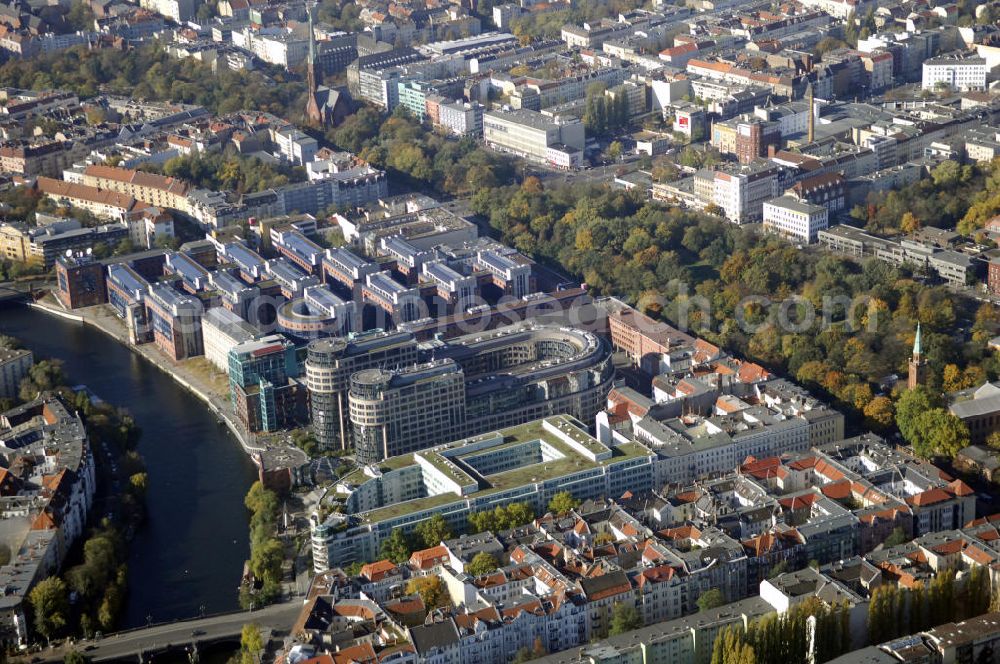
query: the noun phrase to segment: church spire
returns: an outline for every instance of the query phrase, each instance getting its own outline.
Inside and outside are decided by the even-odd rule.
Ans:
[[[918,322],[912,352],[912,356],[909,362],[908,369],[908,379],[907,384],[909,389],[913,389],[919,385],[923,385],[926,380],[927,366],[922,354],[922,338],[920,325]]]
[[[307,100],[306,115],[310,122],[321,125],[324,119],[317,100],[317,85],[315,71],[316,48],[313,21],[313,11],[314,3],[307,2],[306,7],[308,19],[308,51],[306,67],[307,87]]]

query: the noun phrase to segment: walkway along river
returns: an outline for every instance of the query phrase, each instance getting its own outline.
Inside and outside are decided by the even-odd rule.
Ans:
[[[236,440],[199,399],[184,390],[165,373],[97,329],[17,305],[0,306],[0,334],[16,336],[38,356],[62,359],[70,382],[87,384],[99,397],[115,405],[128,408],[143,431],[138,448],[144,458],[149,476],[147,499],[148,519],[131,543],[129,563],[129,596],[121,627],[143,626],[149,617],[156,622],[236,609],[242,565],[248,554],[248,529],[243,497],[256,476],[255,466]]]

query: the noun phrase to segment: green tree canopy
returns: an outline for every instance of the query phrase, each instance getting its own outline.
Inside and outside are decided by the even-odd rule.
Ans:
[[[49,577],[36,584],[29,594],[29,602],[33,613],[35,629],[44,637],[49,640],[59,635],[67,627],[70,609],[67,584],[59,577]]]
[[[478,552],[466,567],[465,570],[470,576],[481,576],[495,571],[498,567],[498,562],[493,555],[485,551]]]
[[[696,603],[700,611],[707,611],[711,609],[716,608],[725,604],[725,598],[721,591],[717,588],[713,588],[699,595]]]
[[[565,515],[580,505],[580,501],[575,498],[569,491],[562,491],[555,494],[550,501],[548,505],[549,512],[558,515]]]
[[[613,606],[609,635],[616,635],[625,633],[639,628],[643,626],[643,621],[641,613],[633,606],[619,602]]]

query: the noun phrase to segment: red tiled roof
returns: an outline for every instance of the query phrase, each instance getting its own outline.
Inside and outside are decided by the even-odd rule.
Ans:
[[[384,578],[387,574],[396,569],[396,565],[388,560],[381,560],[365,564],[360,571],[360,575],[365,577],[370,581],[378,581]]]
[[[410,564],[422,570],[430,569],[441,562],[449,558],[447,549],[442,544],[428,549],[413,552],[409,560]]]
[[[940,488],[934,488],[906,498],[906,502],[911,505],[919,507],[926,506],[946,501],[951,499],[952,495]]]

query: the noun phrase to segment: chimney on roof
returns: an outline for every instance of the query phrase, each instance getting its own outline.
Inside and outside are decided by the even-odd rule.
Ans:
[[[811,144],[814,140],[815,118],[815,104],[813,87],[810,81],[807,85],[806,96],[808,107],[808,118],[807,141]]]

